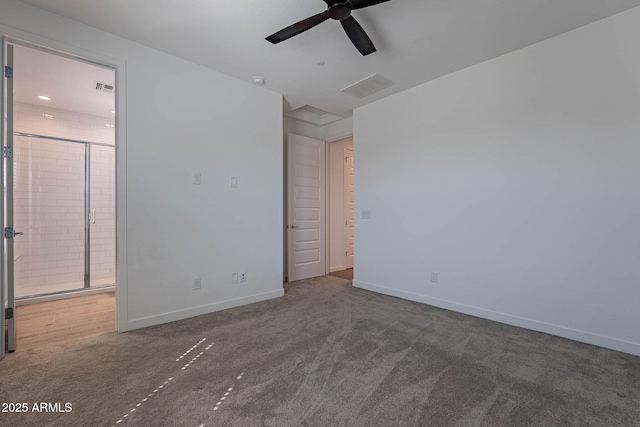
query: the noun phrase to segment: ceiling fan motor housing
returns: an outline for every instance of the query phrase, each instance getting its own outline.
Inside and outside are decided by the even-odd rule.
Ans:
[[[328,3],[328,13],[329,17],[335,20],[344,20],[351,16],[351,7],[347,3],[347,1],[342,1],[339,0]]]

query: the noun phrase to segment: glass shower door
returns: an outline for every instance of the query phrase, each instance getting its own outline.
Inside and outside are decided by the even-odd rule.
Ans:
[[[90,220],[90,237],[89,241],[90,251],[90,288],[115,285],[115,147],[95,144],[90,144],[90,186],[90,210],[89,214]]]
[[[85,288],[85,144],[16,136],[14,140],[14,204],[13,208],[15,229],[24,233],[14,238],[15,294],[17,298],[61,292]]]

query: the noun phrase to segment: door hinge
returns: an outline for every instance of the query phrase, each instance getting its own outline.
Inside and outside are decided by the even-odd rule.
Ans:
[[[3,149],[3,156],[6,158],[13,158],[12,148],[7,146],[4,146]]]
[[[23,235],[23,232],[17,232],[11,227],[6,227],[4,230],[5,239],[6,238],[12,238],[16,236],[17,235]]]
[[[6,66],[5,65],[4,76],[7,78],[12,78],[13,76],[13,71],[12,67]]]
[[[13,308],[6,308],[5,311],[5,320],[8,320],[13,318]]]

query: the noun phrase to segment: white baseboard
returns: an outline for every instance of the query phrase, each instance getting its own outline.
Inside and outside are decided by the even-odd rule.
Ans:
[[[412,293],[354,280],[351,286],[371,291],[426,304],[445,309],[519,327],[545,333],[606,348],[640,356],[640,343],[632,342],[557,325],[480,308]]]
[[[333,273],[333,272],[346,270],[347,268],[346,266],[343,265],[341,266],[330,267],[329,269],[329,273]]]
[[[170,312],[159,315],[132,320],[127,323],[126,331],[128,331],[156,325],[185,319],[236,307],[254,303],[284,296],[284,289],[280,289],[275,291],[252,295],[245,297],[209,304],[178,311]]]

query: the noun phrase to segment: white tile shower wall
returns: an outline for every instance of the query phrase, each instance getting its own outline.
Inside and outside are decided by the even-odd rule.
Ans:
[[[94,145],[90,147],[91,178],[90,176],[92,218],[90,232],[91,286],[109,285],[115,283],[115,177],[114,173],[115,167],[115,147],[109,147]]]
[[[113,126],[116,118],[104,118],[26,104],[16,104],[14,110],[14,124],[16,132],[33,133],[48,136],[60,137],[70,139],[114,145],[115,141],[115,134]],[[44,117],[49,114],[52,118]]]
[[[64,142],[23,137],[16,137],[15,141],[14,160],[15,229],[25,233],[15,239],[16,297],[84,287],[84,145]],[[113,283],[115,275],[115,216],[114,147],[92,146],[92,189],[94,193],[92,203],[100,220],[91,226],[91,249],[92,285]],[[15,110],[15,131],[109,144],[114,144],[114,128],[105,125],[112,124],[113,120],[27,105],[17,104]],[[46,118],[44,114],[49,114],[54,118]]]
[[[15,267],[16,293],[17,297],[83,287],[84,267],[84,170],[83,163],[85,145],[18,137],[14,140],[14,227],[25,235],[15,237]]]

